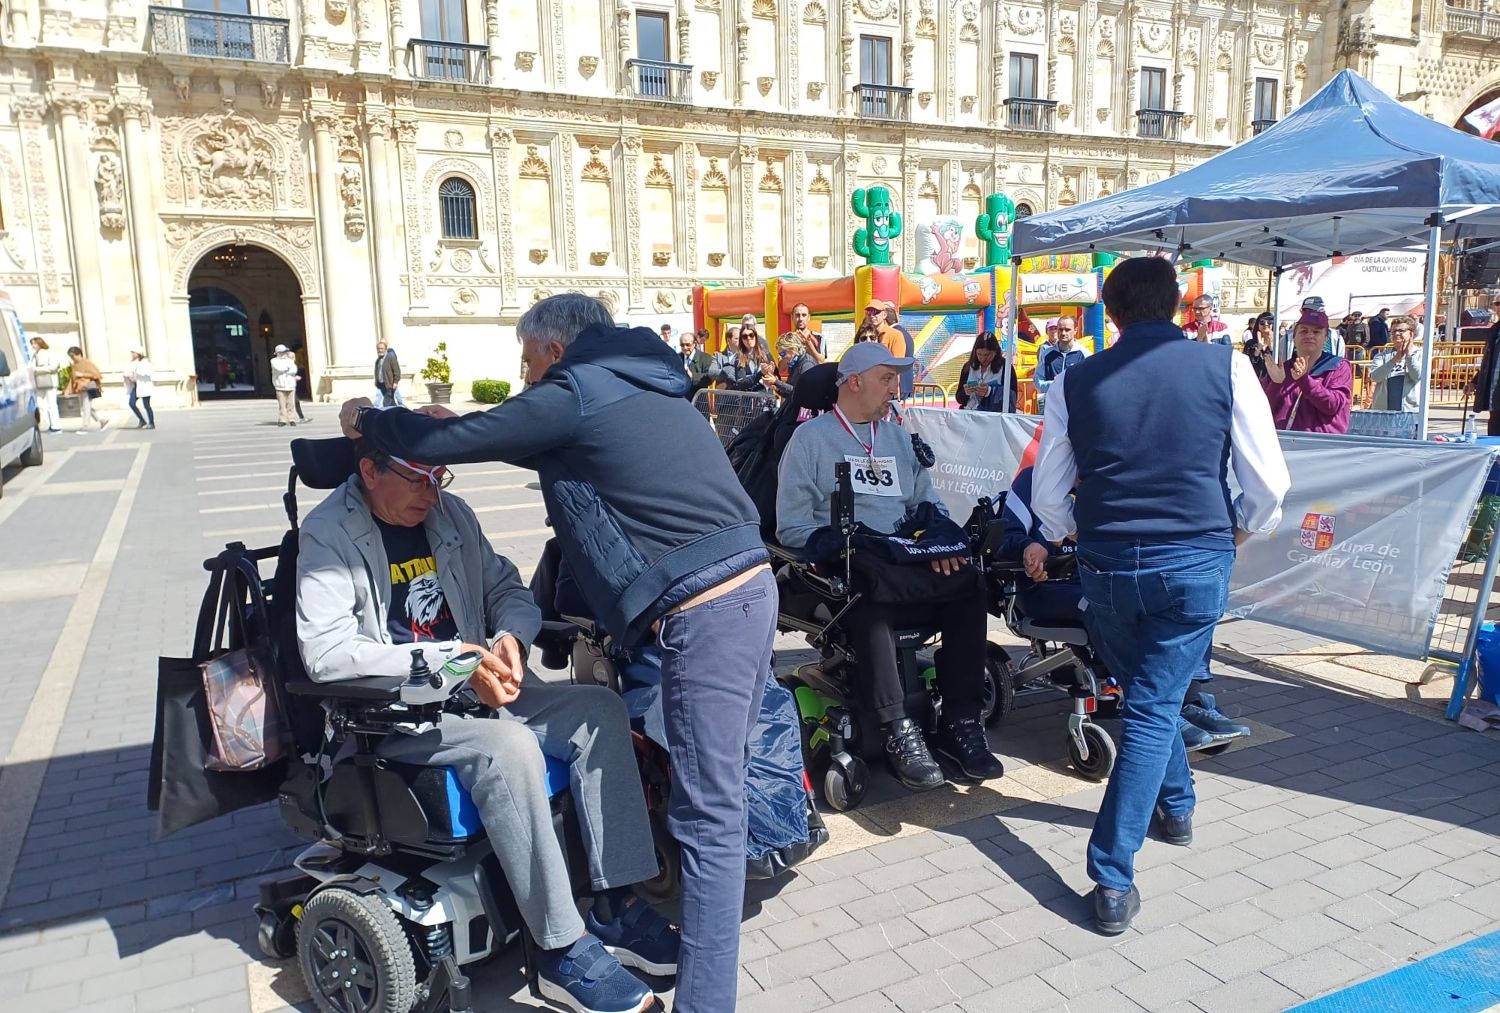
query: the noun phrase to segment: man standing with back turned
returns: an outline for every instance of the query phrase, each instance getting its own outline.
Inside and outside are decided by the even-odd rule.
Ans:
[[[1290,481],[1267,404],[1248,359],[1227,346],[1190,341],[1172,321],[1179,300],[1175,271],[1169,260],[1137,257],[1118,264],[1103,286],[1104,308],[1121,335],[1112,348],[1070,368],[1054,382],[1047,398],[1044,432],[1035,469],[1033,503],[1044,536],[1056,543],[1076,533],[1079,573],[1092,641],[1124,688],[1121,749],[1086,851],[1098,930],[1110,936],[1124,932],[1141,906],[1133,881],[1133,861],[1154,818],[1162,840],[1179,846],[1191,843],[1195,794],[1178,720],[1192,673],[1200,665],[1225,606],[1236,545],[1276,526]],[[1242,493],[1233,498],[1226,480],[1231,465]],[[1076,503],[1068,499],[1077,480]]]
[[[678,1013],[731,1013],[735,1007],[745,873],[747,745],[771,664],[777,597],[755,507],[740,485],[714,434],[685,397],[690,382],[680,354],[647,328],[617,328],[601,303],[582,294],[565,294],[538,301],[516,324],[530,386],[492,410],[442,420],[404,410],[375,411],[360,398],[345,404],[340,416],[347,436],[361,436],[385,453],[431,466],[499,460],[536,470],[561,551],[590,609],[618,645],[627,649],[654,634],[662,650],[663,705],[672,770],[668,823],[682,850],[682,922],[675,1009]],[[673,455],[659,453],[662,433],[673,433]]]

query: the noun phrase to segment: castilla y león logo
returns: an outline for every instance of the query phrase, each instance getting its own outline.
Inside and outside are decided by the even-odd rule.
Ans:
[[[1328,549],[1334,544],[1335,515],[1315,512],[1307,512],[1301,524],[1299,538],[1301,546],[1321,552]]]

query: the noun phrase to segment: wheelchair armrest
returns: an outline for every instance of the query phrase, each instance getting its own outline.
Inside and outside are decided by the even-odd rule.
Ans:
[[[286,689],[292,695],[323,699],[341,699],[380,702],[392,702],[399,699],[400,689],[406,681],[404,677],[367,677],[331,682],[317,682],[310,680],[287,680]]]
[[[777,559],[806,566],[812,564],[812,560],[806,555],[804,550],[786,546],[776,542],[766,541],[765,545],[769,553]]]

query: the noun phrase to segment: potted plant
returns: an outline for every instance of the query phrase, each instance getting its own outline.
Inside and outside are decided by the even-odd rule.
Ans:
[[[60,418],[81,418],[80,396],[67,393],[71,378],[72,369],[71,365],[65,365],[58,370],[58,405]]]
[[[451,369],[447,354],[445,342],[439,342],[435,347],[433,356],[428,358],[421,372],[421,377],[425,381],[430,402],[436,404],[448,404],[451,400],[452,385],[451,380]]]

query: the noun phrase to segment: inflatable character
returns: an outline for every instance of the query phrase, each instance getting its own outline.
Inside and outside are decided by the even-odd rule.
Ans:
[[[964,269],[959,249],[962,241],[963,225],[958,218],[945,216],[931,219],[920,226],[916,235],[918,247],[918,257],[917,272],[923,274],[958,274]]]
[[[892,195],[888,188],[876,185],[867,190],[863,188],[856,189],[852,195],[852,208],[857,216],[867,220],[869,227],[857,229],[853,238],[853,250],[870,265],[888,265],[892,264],[890,242],[902,235],[902,215],[892,209]]]
[[[1015,218],[1015,206],[1013,201],[1003,194],[996,193],[985,197],[985,213],[980,214],[976,223],[976,234],[985,244],[984,266],[1006,265],[1010,258],[1010,227]]]

